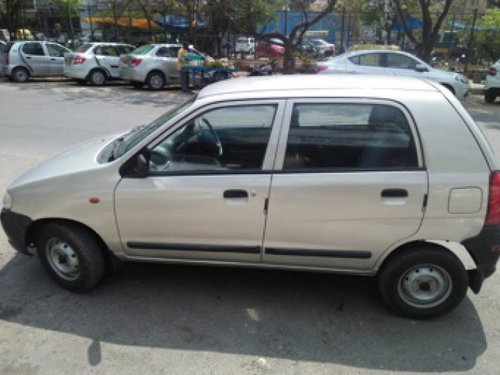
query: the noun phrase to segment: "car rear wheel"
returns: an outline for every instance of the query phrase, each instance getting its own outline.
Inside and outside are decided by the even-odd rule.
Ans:
[[[165,84],[165,79],[164,75],[160,72],[152,72],[148,74],[146,81],[146,83],[149,89],[154,90],[158,90],[162,89]]]
[[[101,280],[104,274],[105,266],[104,250],[100,242],[93,233],[81,226],[70,223],[50,223],[45,225],[39,230],[36,242],[38,253],[43,264],[47,271],[58,284],[70,290],[77,291],[86,291],[96,286]]]
[[[18,67],[14,69],[11,75],[12,80],[18,83],[22,83],[26,82],[29,78],[30,74],[28,70],[26,68],[20,67]]]
[[[106,74],[101,70],[97,69],[92,71],[91,72],[89,75],[89,81],[92,85],[97,86],[101,86],[105,83],[106,79]]]
[[[493,103],[495,101],[496,97],[497,96],[490,92],[486,92],[484,95],[484,99],[486,103]]]
[[[459,259],[453,254],[437,246],[421,245],[410,249],[402,250],[387,259],[379,273],[378,280],[381,296],[389,307],[396,313],[413,318],[428,318],[435,317],[450,311],[458,305],[464,298],[468,287],[468,278],[467,273]]]

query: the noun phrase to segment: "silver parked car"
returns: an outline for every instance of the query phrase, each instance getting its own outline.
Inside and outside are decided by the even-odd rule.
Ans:
[[[181,44],[149,44],[140,47],[128,54],[120,57],[120,78],[131,82],[133,86],[139,88],[146,84],[149,89],[156,90],[162,89],[166,85],[180,83],[180,74],[177,68],[178,56],[178,52],[181,47]],[[205,57],[202,53],[191,47],[189,49],[190,53],[196,54],[203,58]]]
[[[146,127],[138,127],[124,134],[92,139],[43,163],[18,178],[8,188],[3,199],[1,222],[12,246],[25,255],[37,251],[49,274],[61,285],[77,292],[93,288],[102,280],[108,259],[177,263],[242,266],[346,273],[377,277],[382,297],[395,312],[414,317],[431,317],[450,311],[462,301],[469,286],[477,294],[485,278],[493,274],[500,254],[500,174],[498,163],[481,131],[455,97],[442,86],[434,82],[407,78],[339,76],[281,76],[244,78],[212,84]]]
[[[436,69],[409,53],[399,51],[379,50],[359,50],[342,54],[329,60],[316,63],[320,74],[369,74],[384,75],[403,76],[429,79],[439,83],[448,88],[458,98],[462,100],[467,96],[470,90],[470,86],[467,77],[459,73]]]
[[[27,81],[30,76],[40,77],[55,76],[63,76],[64,53],[72,52],[65,47],[56,43],[41,41],[16,41],[7,43],[1,55],[0,61],[2,73],[13,81],[22,83]]]
[[[128,44],[100,42],[98,43],[89,43],[81,45],[72,53],[68,53],[64,55],[64,75],[75,80],[79,83],[83,83],[88,82],[95,86],[101,86],[108,80],[120,78],[119,67],[120,55],[129,53],[136,48]]]

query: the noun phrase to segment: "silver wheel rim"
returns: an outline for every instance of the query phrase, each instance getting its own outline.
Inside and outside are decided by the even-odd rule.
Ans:
[[[28,76],[27,72],[23,69],[17,69],[14,74],[15,76],[15,80],[18,82],[24,82],[27,80]]]
[[[163,86],[163,79],[160,75],[156,74],[150,76],[149,82],[150,86],[154,89],[161,89]]]
[[[411,268],[402,275],[398,282],[398,291],[399,295],[404,302],[411,306],[419,308],[431,308],[437,306],[442,303],[448,298],[452,291],[452,280],[448,272],[439,266],[428,264],[421,264]]]
[[[45,252],[48,262],[56,274],[65,280],[72,281],[76,280],[80,276],[78,256],[72,247],[66,242],[57,238],[52,238],[47,241]]]
[[[91,79],[93,84],[95,85],[99,85],[99,86],[103,84],[105,80],[105,77],[103,73],[101,72],[93,72],[92,75]]]

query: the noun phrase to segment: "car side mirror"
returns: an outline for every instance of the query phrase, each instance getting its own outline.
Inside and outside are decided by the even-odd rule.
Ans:
[[[126,162],[120,169],[120,173],[123,177],[134,178],[144,178],[148,176],[149,172],[149,150],[143,148],[139,153],[135,155]]]
[[[429,71],[427,66],[426,66],[422,64],[418,64],[415,66],[415,70],[418,72],[427,72]]]

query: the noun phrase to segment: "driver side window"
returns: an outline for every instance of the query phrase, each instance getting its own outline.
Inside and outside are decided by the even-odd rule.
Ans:
[[[215,109],[201,114],[178,129],[153,148],[150,153],[150,174],[157,175],[157,174],[185,172],[261,170],[276,110],[276,105],[257,105],[235,106]]]

